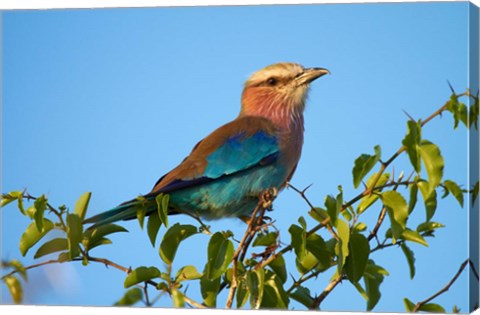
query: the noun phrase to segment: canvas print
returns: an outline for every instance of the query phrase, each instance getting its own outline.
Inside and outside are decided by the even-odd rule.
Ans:
[[[478,198],[478,140],[479,92],[478,7],[467,1],[449,2],[217,6],[2,11],[2,105],[1,304],[185,308],[200,308],[378,312],[469,313],[479,307]]]

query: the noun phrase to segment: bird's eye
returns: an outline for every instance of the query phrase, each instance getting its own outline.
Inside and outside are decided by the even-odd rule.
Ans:
[[[272,77],[268,79],[267,82],[268,85],[273,86],[277,84],[277,80],[274,78]]]

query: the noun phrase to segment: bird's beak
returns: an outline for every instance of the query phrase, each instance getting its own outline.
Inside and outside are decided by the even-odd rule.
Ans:
[[[320,77],[326,74],[330,74],[329,70],[322,68],[305,68],[303,74],[302,72],[299,76],[295,78],[295,82],[297,83],[297,86],[301,85],[308,84]]]

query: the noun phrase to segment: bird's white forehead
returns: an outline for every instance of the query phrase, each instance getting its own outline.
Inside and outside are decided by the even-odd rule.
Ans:
[[[248,83],[258,82],[266,80],[271,77],[276,77],[285,78],[294,77],[303,72],[304,68],[300,64],[294,63],[277,63],[268,66],[256,72],[251,75],[247,82]]]

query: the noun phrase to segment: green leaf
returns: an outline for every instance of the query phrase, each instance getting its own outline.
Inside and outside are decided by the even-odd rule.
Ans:
[[[37,242],[45,236],[49,231],[53,229],[54,225],[51,221],[47,219],[43,219],[43,228],[41,232],[39,232],[35,223],[33,222],[30,224],[22,235],[20,241],[20,251],[23,257],[25,256],[29,249],[34,246]]]
[[[223,233],[217,231],[210,239],[208,246],[208,261],[206,267],[205,273],[207,279],[213,280],[220,277],[227,269],[233,257],[234,251],[233,243],[225,237]]]
[[[178,247],[182,241],[198,232],[196,227],[192,225],[181,225],[178,223],[168,229],[164,236],[160,245],[159,253],[161,258],[167,265],[171,265],[177,251]]]
[[[249,292],[247,286],[246,281],[243,277],[239,277],[238,280],[238,284],[236,293],[237,309],[238,309],[244,306],[248,300],[249,296]]]
[[[168,227],[168,215],[169,195],[167,194],[158,194],[155,199],[157,204],[157,209],[159,220],[160,218],[161,223],[163,223],[165,227]]]
[[[425,232],[429,232],[434,230],[435,229],[444,227],[446,226],[442,224],[437,222],[428,221],[418,225],[416,230],[420,233]]]
[[[247,287],[249,291],[250,295],[250,305],[252,309],[258,309],[260,306],[263,298],[264,288],[264,278],[265,274],[263,268],[256,269],[247,271],[246,275],[246,279]]]
[[[349,223],[352,219],[352,215],[349,211],[349,209],[345,209],[345,210],[341,212],[341,213],[345,220],[349,221]]]
[[[463,103],[460,102],[459,104],[458,111],[459,118],[462,122],[467,128],[469,127],[468,123],[469,117],[467,106]]]
[[[301,259],[297,257],[295,261],[297,269],[302,275],[307,273],[313,269],[318,265],[318,260],[311,252],[307,251],[305,256]]]
[[[294,292],[290,293],[290,297],[296,301],[300,303],[309,309],[312,305],[314,300],[311,294],[309,289],[305,287],[299,286]]]
[[[144,221],[147,211],[147,204],[146,206],[147,201],[143,196],[139,196],[135,199],[137,199],[137,202],[135,206],[136,208],[136,213],[137,219],[141,228],[142,229],[143,229]]]
[[[294,225],[291,225],[289,229],[289,233],[291,234],[291,244],[298,259],[302,260],[306,254],[306,233],[305,229],[302,228],[297,225],[293,224]]]
[[[411,230],[407,228],[407,229],[404,230],[401,236],[401,238],[406,240],[418,243],[428,247],[428,244],[422,236],[416,231]]]
[[[450,180],[445,180],[444,183],[444,185],[452,195],[456,198],[459,203],[462,208],[464,203],[463,193],[461,189],[454,181]]]
[[[284,289],[282,281],[273,273],[269,272],[265,278],[266,278],[264,285],[262,302],[261,303],[261,309],[288,309],[289,302],[289,298]]]
[[[419,311],[422,311],[432,313],[446,313],[446,311],[441,305],[434,303],[429,303],[422,305],[419,309]]]
[[[327,213],[330,218],[330,221],[333,226],[336,226],[339,213],[337,204],[337,200],[333,197],[331,195],[327,195],[327,197],[325,199],[325,206],[327,209]]]
[[[34,213],[34,217],[33,215],[37,228],[39,232],[43,230],[43,225],[44,213],[47,206],[47,201],[44,195],[42,195],[36,199],[34,203],[35,212]]]
[[[342,186],[339,185],[338,188],[339,192],[336,197],[336,212],[337,218],[340,213],[341,213],[343,205],[343,191]],[[306,229],[306,226],[303,228]]]
[[[366,292],[363,288],[358,282],[353,282],[355,283],[352,283],[357,290],[364,299],[368,302],[368,296]]]
[[[192,280],[201,278],[202,274],[198,272],[195,266],[191,265],[187,265],[178,270],[178,271],[175,277],[176,281]]]
[[[185,305],[185,297],[183,293],[178,290],[174,289],[171,296],[172,298],[173,304],[175,308],[183,308]]]
[[[216,306],[216,301],[218,293],[220,286],[220,282],[221,278],[219,277],[213,280],[210,280],[205,277],[205,273],[204,271],[204,276],[200,278],[200,285],[201,293],[203,298],[203,302],[207,307],[211,308],[215,308]]]
[[[413,311],[413,310],[415,306],[416,305],[407,298],[405,298],[403,299],[405,308],[408,313],[414,312]]]
[[[329,216],[326,210],[318,207],[314,208],[313,208],[309,211],[309,215],[315,220],[320,223],[321,223],[329,217]]]
[[[375,307],[379,300],[381,296],[380,290],[379,289],[380,285],[383,281],[385,275],[389,275],[387,271],[381,267],[377,265],[371,260],[369,260],[365,269],[365,273],[363,278],[365,283],[365,291],[368,297],[367,304],[367,311],[371,311]]]
[[[410,272],[410,278],[413,279],[415,275],[415,258],[414,253],[405,243],[401,243],[401,248],[405,256],[406,257]]]
[[[135,287],[127,291],[124,295],[119,301],[114,304],[116,306],[131,306],[138,302],[142,300],[143,294],[142,290],[139,288]]]
[[[362,213],[372,205],[374,204],[374,202],[381,196],[377,193],[373,193],[371,194],[366,196],[362,198],[356,210],[358,214]],[[390,177],[390,173],[385,173],[380,176],[380,177],[376,185],[376,187],[382,186],[386,184]],[[374,173],[367,181],[366,183],[367,187],[371,187],[373,184],[373,182],[377,176],[378,173]]]
[[[78,244],[82,241],[83,235],[83,230],[82,219],[76,214],[72,213],[67,215],[66,222],[67,220],[67,238],[68,242],[69,256],[70,260],[74,258],[80,254],[79,248]]]
[[[5,283],[11,295],[14,302],[14,303],[19,304],[22,302],[23,298],[23,290],[20,282],[16,277],[12,276],[7,276],[4,280]]]
[[[161,277],[160,276],[160,271],[155,267],[148,267],[142,266],[135,269],[128,274],[124,282],[124,287],[127,288],[139,283],[145,282],[152,279]]]
[[[308,237],[306,245],[307,253],[312,254],[315,258],[315,264],[316,264],[315,268],[318,270],[325,270],[331,267],[333,260],[332,254],[328,248],[326,243],[320,235],[313,233]],[[312,268],[307,268],[310,269]]]
[[[104,236],[115,233],[122,232],[128,232],[126,229],[118,225],[110,223],[110,224],[101,225],[94,228],[90,228],[85,231],[83,238],[82,243],[87,251],[92,249],[95,247],[105,243],[106,238],[105,240]]]
[[[24,208],[23,203],[23,192],[21,191],[13,191],[6,194],[2,194],[0,204],[0,208],[2,208],[15,200],[17,200],[18,206],[17,206],[20,211],[23,215],[27,215]]]
[[[10,267],[14,268],[22,277],[26,282],[28,280],[27,273],[25,268],[21,262],[15,259],[13,259],[7,263],[7,266]]]
[[[253,242],[252,246],[254,247],[261,246],[268,246],[276,244],[277,238],[279,234],[278,232],[270,232],[266,234],[264,233],[259,233]]]
[[[361,234],[357,233],[353,233],[350,237],[349,243],[349,253],[345,263],[345,269],[348,279],[353,283],[358,282],[361,278],[363,276],[368,259],[370,250],[369,242],[366,237]]]
[[[431,186],[428,182],[424,181],[419,181],[417,185],[421,192],[424,202],[426,213],[426,220],[428,221],[432,219],[434,215],[435,211],[437,207],[437,195],[436,190],[431,190],[430,187]]]
[[[362,222],[359,222],[354,226],[354,230],[358,232],[361,232],[366,230],[367,229],[367,225],[366,224]]]
[[[78,215],[81,218],[82,222],[85,218],[85,216],[88,206],[91,196],[91,192],[87,192],[80,196],[80,197],[77,201],[74,208],[74,213]]]
[[[341,274],[347,257],[349,254],[349,248],[350,230],[349,226],[346,222],[342,220],[338,220],[337,225],[337,233],[339,237],[338,242],[335,247],[335,252],[338,258],[338,263],[337,261],[338,269],[338,273]]]
[[[408,214],[411,214],[413,211],[417,202],[418,190],[418,186],[415,184],[411,184],[409,188],[409,199],[408,210]]]
[[[88,249],[89,251],[96,247],[103,245],[113,244],[111,243],[113,242],[109,239],[104,237],[101,238],[96,240],[88,243]]]
[[[68,248],[68,243],[67,239],[63,238],[55,238],[43,244],[37,251],[34,256],[35,259],[39,258],[44,256],[55,252],[67,250]]]
[[[147,233],[149,237],[151,244],[155,247],[156,238],[161,225],[161,222],[157,212],[153,212],[149,217],[147,224]]]
[[[283,255],[279,255],[271,262],[268,265],[273,271],[280,279],[283,283],[285,283],[287,279],[287,272],[285,262]]]
[[[23,204],[24,203],[20,204],[21,200],[23,201],[23,192],[21,191],[13,191],[6,194],[2,194],[1,196],[0,207],[2,208],[12,202],[16,200],[18,200],[19,204],[19,207],[18,207],[22,214],[25,215],[25,212],[23,208]]]
[[[429,185],[429,189],[428,194],[430,194],[440,183],[442,179],[444,166],[444,161],[439,149],[436,145],[431,142],[427,140],[422,140],[420,147],[420,152],[422,160],[425,166],[427,172]]]
[[[387,191],[382,193],[381,197],[383,204],[387,207],[387,211],[389,215],[391,221],[391,225],[394,243],[397,238],[399,238],[406,227],[406,223],[408,216],[408,209],[407,204],[405,200],[401,194],[395,191]]]
[[[407,133],[405,137],[402,141],[402,143],[413,167],[417,173],[420,173],[421,169],[420,151],[421,131],[421,123],[409,120],[407,123]]]
[[[358,188],[359,185],[364,177],[366,176],[379,160],[381,156],[381,151],[380,146],[374,146],[375,155],[362,154],[355,160],[354,165],[352,172],[353,174],[353,178],[354,188]]]

